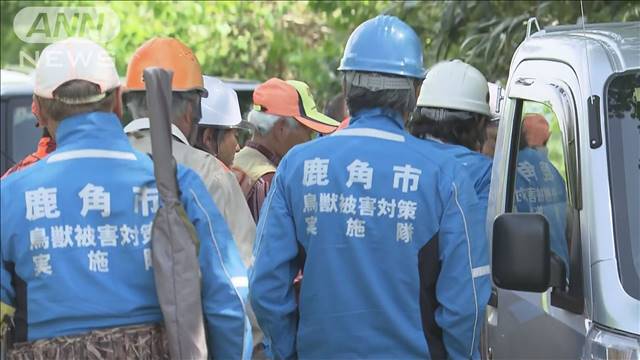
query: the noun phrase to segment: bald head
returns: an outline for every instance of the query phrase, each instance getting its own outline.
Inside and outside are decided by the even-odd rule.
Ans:
[[[523,120],[524,130],[527,142],[530,147],[540,147],[545,146],[550,136],[549,124],[544,116],[539,114],[531,113],[525,115]]]

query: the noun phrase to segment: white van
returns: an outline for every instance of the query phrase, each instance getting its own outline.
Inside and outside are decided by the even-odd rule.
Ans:
[[[530,19],[527,36],[514,55],[505,92],[494,161],[488,216],[488,230],[492,245],[492,270],[495,287],[488,307],[483,344],[483,357],[490,359],[640,359],[640,23],[601,24],[553,27],[532,33],[538,21]],[[542,146],[528,144],[523,129],[523,119],[532,114],[543,115],[552,134]]]

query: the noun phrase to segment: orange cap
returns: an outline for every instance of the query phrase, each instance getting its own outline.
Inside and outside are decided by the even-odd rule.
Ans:
[[[320,133],[327,134],[333,132],[339,126],[339,122],[319,112],[309,91],[308,85],[302,82],[293,80],[286,81],[276,78],[272,78],[260,85],[254,90],[253,95],[254,108],[259,111],[280,116],[289,116],[294,118],[307,127]]]
[[[143,80],[143,72],[146,67],[159,67],[173,71],[172,91],[182,91],[199,90],[203,92],[203,96],[207,96],[207,92],[204,86],[202,73],[200,65],[196,57],[188,47],[178,40],[173,38],[152,38],[139,47],[134,54],[128,65],[126,83],[126,91],[145,91],[145,86]]]

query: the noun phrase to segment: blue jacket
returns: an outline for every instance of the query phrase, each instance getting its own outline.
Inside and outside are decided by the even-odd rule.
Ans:
[[[433,141],[441,144],[444,151],[456,158],[465,169],[472,180],[473,185],[479,200],[483,207],[484,218],[486,215],[491,182],[492,160],[484,154],[471,150],[464,146],[453,144],[439,142],[438,140],[425,140],[428,141]]]
[[[281,162],[262,210],[254,252],[255,261],[250,273],[250,297],[255,313],[276,358],[426,358],[430,357],[479,358],[480,329],[490,292],[489,266],[483,219],[477,214],[479,204],[473,186],[457,161],[433,143],[420,140],[405,133],[400,115],[377,108],[358,112],[347,129],[293,148]],[[292,283],[299,269],[305,269],[298,306],[295,299]]]
[[[56,134],[57,150],[36,164],[4,179],[1,185],[2,226],[1,231],[1,302],[18,308],[16,315],[16,333],[22,341],[85,333],[95,329],[161,322],[162,316],[157,300],[151,263],[150,230],[159,203],[151,158],[131,148],[117,117],[113,114],[96,112],[69,117],[61,122]],[[234,241],[224,221],[199,177],[190,169],[179,166],[177,174],[183,205],[198,234],[200,241],[199,255],[202,281],[202,298],[208,338],[209,353],[215,358],[240,359],[243,355],[246,326],[243,300],[232,283],[241,282],[246,273]]]
[[[565,264],[566,275],[569,276],[569,253],[566,235],[567,194],[564,180],[555,167],[544,154],[529,147],[524,147],[518,154],[517,172],[515,186],[515,202],[517,211],[527,213],[539,213],[545,216],[549,224],[551,250],[561,258]]]

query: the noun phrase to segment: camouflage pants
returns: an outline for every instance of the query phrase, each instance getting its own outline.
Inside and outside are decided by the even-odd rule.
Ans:
[[[8,360],[58,360],[87,359],[93,360],[138,359],[142,360],[169,359],[167,337],[163,327],[159,325],[145,325],[143,326],[125,327],[93,331],[79,336],[63,336],[54,338],[14,344],[14,348],[9,351]]]

